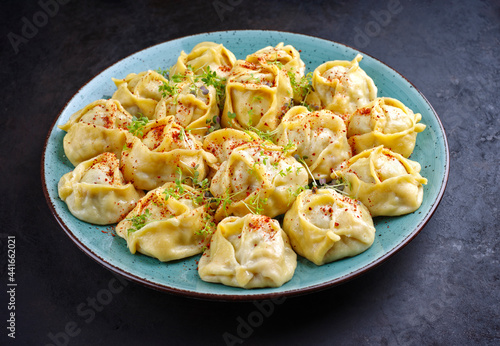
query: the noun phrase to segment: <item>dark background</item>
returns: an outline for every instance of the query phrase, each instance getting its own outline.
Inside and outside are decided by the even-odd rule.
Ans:
[[[418,345],[423,344],[500,344],[499,184],[500,115],[499,108],[500,5],[498,1],[456,1],[452,2],[392,0],[374,2],[332,1],[252,1],[248,0],[196,1],[62,1],[44,25],[36,15],[43,7],[36,1],[2,1],[0,7],[1,45],[0,168],[1,172],[0,239],[0,344],[41,345],[49,344],[94,345],[155,345],[224,344],[224,337],[234,336],[233,341],[259,345],[364,344]],[[40,162],[46,135],[59,112],[81,86],[105,68],[134,52],[152,45],[180,37],[203,32],[236,29],[266,29],[302,33],[351,45],[385,62],[412,81],[428,99],[439,115],[448,135],[451,164],[448,186],[442,202],[430,222],[412,242],[383,265],[348,283],[316,293],[287,299],[261,320],[255,319],[257,308],[253,303],[227,303],[195,300],[155,291],[131,282],[124,286],[113,279],[113,274],[88,257],[73,244],[56,222],[45,201],[40,178]],[[7,238],[16,235],[16,340],[7,338]],[[102,293],[111,281],[123,290],[113,295],[110,303],[83,318],[76,309]],[[32,23],[35,16],[43,26],[15,48],[9,41],[9,32],[20,36],[26,19]],[[379,17],[393,5],[402,10],[389,18]],[[250,318],[255,327],[243,327]]]

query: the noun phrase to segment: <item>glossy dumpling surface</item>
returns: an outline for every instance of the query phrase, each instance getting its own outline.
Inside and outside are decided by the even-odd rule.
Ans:
[[[114,153],[104,153],[94,158],[81,163],[72,171],[62,176],[58,185],[58,192],[60,197],[67,205],[69,210],[74,216],[83,221],[96,224],[103,225],[115,223],[122,219],[135,205],[144,194],[142,190],[138,190],[131,184],[125,182],[119,168],[119,162]]]
[[[370,149],[366,150],[343,163],[338,170],[332,173],[332,179],[342,179],[346,184],[345,192],[351,196],[361,201],[370,211],[373,216],[396,216],[413,212],[419,208],[423,199],[423,185],[428,181],[419,174],[421,167],[419,163],[405,158],[401,155],[381,146]]]
[[[168,183],[154,190],[150,191],[138,202],[136,207],[129,213],[125,219],[118,224],[116,230],[118,235],[127,240],[128,250],[133,254],[137,252],[156,258],[164,262],[189,257],[201,253],[209,241],[215,225],[210,214],[203,193],[187,185],[172,183]]]
[[[210,190],[213,195],[226,201],[219,209],[216,217],[220,218],[231,215],[242,216],[254,212],[272,217],[282,214],[287,211],[295,199],[297,189],[301,188],[308,183],[307,172],[300,163],[280,146],[267,143],[256,143],[252,142],[237,147],[232,151],[227,160],[223,162],[213,178]]]
[[[294,144],[296,148],[294,154],[302,158],[309,168],[316,179],[324,179],[327,181],[331,180],[330,175],[341,163],[351,157],[351,149],[348,143],[347,138],[346,126],[342,117],[328,110],[324,110],[309,112],[306,107],[297,106],[290,109],[286,114],[277,130],[277,143],[282,146],[286,146],[289,143]]]
[[[173,94],[165,95],[156,106],[154,119],[159,119],[168,116],[174,116],[177,123],[201,140],[208,131],[212,124],[218,122],[216,118],[219,116],[219,110],[217,102],[216,89],[212,86],[207,86],[201,81],[186,77],[182,82],[175,84],[176,92]]]
[[[222,78],[226,78],[234,65],[236,61],[236,59],[233,53],[221,44],[219,44],[212,42],[201,42],[194,47],[188,55],[183,51],[182,51],[176,63],[170,71],[171,75],[179,74],[183,75],[187,73],[189,66],[196,75],[201,75],[209,69],[216,72],[217,75]]]
[[[75,166],[82,162],[90,159],[105,152],[113,152],[119,159],[123,147],[126,142],[127,129],[132,120],[132,116],[124,109],[118,101],[101,99],[93,102],[72,115],[67,123],[58,127],[67,132],[63,141],[63,146],[65,154],[71,162]]]
[[[319,189],[314,191],[310,190],[303,191],[297,198],[292,207],[285,215],[283,228],[289,237],[293,248],[297,253],[303,256],[317,265],[321,265],[347,257],[355,256],[369,248],[374,241],[375,229],[372,218],[367,208],[358,201],[343,195],[331,189]]]
[[[284,68],[288,72],[293,73],[298,80],[304,75],[305,69],[305,65],[300,57],[300,53],[291,45],[286,45],[282,42],[274,47],[270,46],[261,49],[252,54],[251,54],[246,57],[246,61],[263,64],[275,64],[280,67]]]
[[[293,92],[289,77],[286,72],[275,65],[261,64],[255,64],[242,60],[238,60],[229,75],[226,87],[226,96],[224,108],[221,120],[223,127],[231,127],[242,130],[254,127],[262,131],[273,130],[276,128],[289,107]]]
[[[425,129],[425,125],[420,123],[421,118],[421,114],[415,113],[399,101],[392,98],[383,97],[377,99],[365,106],[357,109],[349,119],[348,132],[349,142],[356,154],[368,149],[381,145],[407,158],[412,154],[415,145],[417,134]]]
[[[218,130],[211,133],[204,138],[203,145],[204,150],[211,153],[217,158],[219,165],[228,159],[232,151],[239,146],[252,142],[259,138],[257,135],[247,132],[230,128],[224,128],[219,130]]]
[[[139,189],[150,190],[160,186],[167,182],[180,178],[179,170],[182,176],[192,176],[196,170],[200,179],[204,179],[208,172],[208,163],[216,163],[216,158],[202,149],[202,144],[191,134],[176,123],[174,117],[170,116],[150,122],[144,126],[141,137],[135,136],[128,136],[126,150],[122,152],[121,168],[126,179],[134,184]]]
[[[291,249],[287,235],[283,231],[277,221],[265,216],[249,214],[243,217],[228,217],[220,222],[211,240],[210,246],[204,253],[199,262],[198,271],[201,279],[208,282],[221,283],[225,285],[244,288],[277,287],[281,286],[292,278],[297,264],[295,252]]]
[[[128,74],[124,79],[113,79],[117,89],[111,98],[118,100],[128,112],[135,116],[144,116],[150,119],[154,118],[155,109],[159,100],[161,99],[162,95],[159,87],[168,82],[163,76],[155,71],[149,70],[137,74],[133,73]]]
[[[372,80],[358,64],[362,60],[362,56],[358,54],[352,61],[345,61],[337,60],[327,62],[317,67],[314,71],[312,79],[312,85],[315,91],[308,96],[307,103],[319,108],[325,108],[334,112],[345,114],[352,113],[358,108],[365,105],[374,100],[377,96],[377,88]]]

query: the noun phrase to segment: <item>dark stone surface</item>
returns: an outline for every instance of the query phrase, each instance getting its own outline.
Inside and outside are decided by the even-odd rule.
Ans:
[[[224,335],[232,335],[249,344],[269,345],[340,344],[397,344],[406,345],[437,344],[500,344],[499,184],[500,119],[499,108],[500,4],[496,1],[469,1],[443,2],[394,0],[377,2],[287,1],[125,1],[102,1],[65,2],[29,40],[19,45],[17,54],[7,38],[9,31],[21,35],[24,17],[32,21],[42,7],[35,1],[4,1],[0,6],[1,46],[1,128],[0,282],[0,344],[40,345],[54,343],[49,336],[57,334],[59,344],[67,344],[62,332],[78,334],[68,340],[71,345],[200,344],[224,344]],[[255,317],[256,306],[251,303],[227,303],[200,301],[157,292],[130,282],[93,316],[89,311],[82,318],[77,309],[105,289],[114,276],[79,250],[63,232],[49,211],[43,195],[39,170],[44,141],[54,119],[65,104],[81,86],[105,68],[131,53],[160,42],[202,32],[234,29],[268,29],[304,33],[354,46],[378,58],[402,73],[420,89],[437,111],[447,132],[450,147],[451,169],[447,191],[434,216],[415,240],[383,265],[346,284],[313,294],[287,299],[252,330],[244,329],[241,322]],[[7,339],[7,238],[11,234],[17,238],[16,256],[16,340]],[[376,29],[376,13],[385,10],[395,2],[402,9]],[[213,4],[236,4],[219,16]],[[358,31],[372,34],[367,41],[355,36]]]

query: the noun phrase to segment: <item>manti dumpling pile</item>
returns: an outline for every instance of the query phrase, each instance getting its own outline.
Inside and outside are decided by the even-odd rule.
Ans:
[[[83,221],[101,225],[117,224],[116,233],[125,239],[131,254],[141,253],[164,262],[177,261],[200,254],[198,273],[202,281],[244,288],[278,287],[292,280],[298,261],[310,261],[318,266],[355,256],[369,249],[376,237],[373,217],[402,215],[416,211],[422,203],[426,179],[420,175],[420,164],[410,159],[419,133],[426,128],[420,121],[422,117],[394,98],[378,97],[375,82],[362,68],[362,55],[356,55],[347,60],[329,60],[318,66],[306,66],[297,48],[282,42],[250,52],[244,57],[237,57],[226,47],[216,42],[200,42],[187,53],[182,50],[172,68],[138,71],[113,79],[116,86],[111,98],[96,100],[74,114],[59,128],[67,132],[63,140],[65,156],[76,167],[59,181],[59,195],[73,215]]]

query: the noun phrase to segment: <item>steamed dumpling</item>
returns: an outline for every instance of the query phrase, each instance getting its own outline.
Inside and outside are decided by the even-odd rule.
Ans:
[[[202,144],[194,136],[177,124],[171,115],[148,123],[143,129],[143,136],[140,138],[136,136],[128,136],[126,150],[122,152],[121,168],[126,179],[134,184],[139,189],[150,190],[160,186],[166,182],[173,181],[179,177],[179,170],[183,176],[193,176],[195,170],[198,171],[200,180],[204,179],[208,172],[208,165],[216,162],[216,158],[202,149]]]
[[[203,192],[184,184],[177,184],[171,182],[149,192],[137,204],[135,208],[116,227],[117,234],[127,240],[128,248],[132,254],[139,252],[158,259],[163,262],[186,258],[201,253],[208,243],[215,228],[208,201]]]
[[[184,75],[186,74],[189,66],[195,75],[200,75],[207,71],[208,67],[211,71],[215,71],[217,75],[222,78],[226,78],[229,74],[236,61],[236,59],[233,53],[221,44],[219,44],[212,42],[201,42],[194,47],[188,55],[183,51],[182,51],[176,63],[170,72],[171,75],[179,74]]]
[[[343,114],[352,113],[358,108],[365,105],[374,100],[377,96],[377,88],[371,78],[358,66],[363,57],[358,54],[351,62],[338,60],[327,62],[317,67],[314,71],[312,79],[312,85],[315,91],[308,96],[306,102],[311,105],[318,108],[325,108],[334,112]]]
[[[349,120],[348,131],[349,142],[353,149],[355,155],[367,149],[382,145],[407,158],[412,154],[415,145],[417,134],[425,129],[425,124],[418,123],[421,119],[421,114],[415,113],[398,100],[392,98],[385,97],[377,99],[365,106],[356,110]]]
[[[116,92],[113,94],[112,99],[118,100],[129,113],[135,116],[144,116],[150,119],[154,119],[155,109],[162,96],[160,89],[160,86],[168,82],[162,75],[152,70],[148,70],[138,74],[134,73],[130,73],[124,79],[112,79],[117,88]]]
[[[269,46],[259,50],[256,52],[247,56],[245,60],[255,64],[269,65],[272,64],[285,72],[290,79],[293,91],[293,99],[296,103],[301,102],[304,96],[300,87],[296,86],[301,81],[304,76],[305,70],[305,65],[300,57],[300,53],[291,45],[284,45],[282,41],[276,47]]]
[[[90,159],[105,152],[113,152],[119,159],[123,147],[126,142],[127,129],[132,121],[132,117],[122,106],[118,101],[101,99],[91,103],[82,109],[74,113],[66,124],[58,127],[68,133],[64,136],[63,146],[65,154],[72,164],[75,166],[82,162]]]
[[[123,218],[135,205],[140,198],[144,195],[143,191],[135,189],[133,185],[125,182],[123,177],[119,169],[119,162],[114,153],[104,153],[94,158],[81,163],[72,171],[62,176],[58,185],[58,192],[60,197],[67,205],[70,212],[77,218],[83,221],[95,224],[102,225],[112,224],[117,222]]]
[[[212,154],[216,157],[218,162],[217,167],[220,167],[220,164],[228,159],[233,150],[240,146],[250,142],[259,141],[259,137],[251,132],[246,132],[230,128],[225,128],[213,132],[204,138],[203,145],[204,150]]]
[[[285,146],[289,143],[294,144],[296,148],[294,153],[303,159],[308,166],[314,178],[319,179],[331,180],[330,176],[334,169],[344,161],[352,156],[350,147],[347,141],[346,128],[344,121],[342,117],[328,110],[322,110],[313,112],[309,112],[306,107],[300,106],[296,106],[289,110],[286,114],[277,130],[276,138],[279,145]]]
[[[275,65],[267,65],[255,64],[242,60],[238,60],[235,65],[228,79],[226,87],[226,96],[224,108],[221,120],[223,127],[230,127],[242,130],[253,127],[263,131],[273,130],[278,126],[281,119],[288,109],[293,95],[293,92],[289,77],[286,72]]]
[[[170,115],[175,117],[175,121],[180,125],[191,132],[198,140],[202,140],[204,135],[208,132],[210,127],[214,124],[218,124],[219,110],[217,102],[216,89],[212,86],[207,86],[200,80],[196,81],[191,78],[187,77],[182,81],[174,85],[178,91],[174,94],[165,95],[156,106],[154,119],[159,119]]]
[[[270,46],[261,49],[252,54],[251,54],[246,57],[246,61],[256,64],[258,63],[263,64],[275,64],[280,67],[281,67],[286,71],[294,74],[295,78],[299,79],[304,76],[305,69],[305,65],[300,57],[300,53],[291,45],[286,45],[282,42],[274,47]]]
[[[297,264],[295,252],[291,249],[287,235],[283,231],[277,221],[266,216],[249,214],[243,217],[227,217],[219,223],[213,236],[209,247],[204,253],[199,262],[198,271],[201,279],[208,282],[219,283],[230,286],[246,288],[273,287],[279,287],[292,278]]]
[[[419,163],[405,158],[401,155],[381,146],[366,150],[343,163],[338,170],[332,173],[332,179],[342,179],[347,185],[344,190],[350,196],[361,201],[370,211],[373,216],[396,216],[413,212],[419,208],[423,199],[423,185],[428,181],[419,174],[421,167]]]
[[[317,265],[321,265],[347,257],[355,256],[369,248],[374,241],[375,229],[372,218],[367,208],[358,201],[343,195],[331,189],[319,189],[315,190],[305,190],[298,196],[292,207],[285,215],[283,228],[289,237],[293,248],[299,255],[303,256]]]
[[[220,206],[216,216],[219,219],[229,215],[243,216],[252,212],[274,217],[287,211],[296,197],[295,192],[307,184],[308,180],[307,172],[301,164],[297,162],[290,152],[286,151],[280,146],[267,143],[250,142],[233,149],[227,160],[222,163],[212,180],[210,191],[216,197],[227,201]]]

